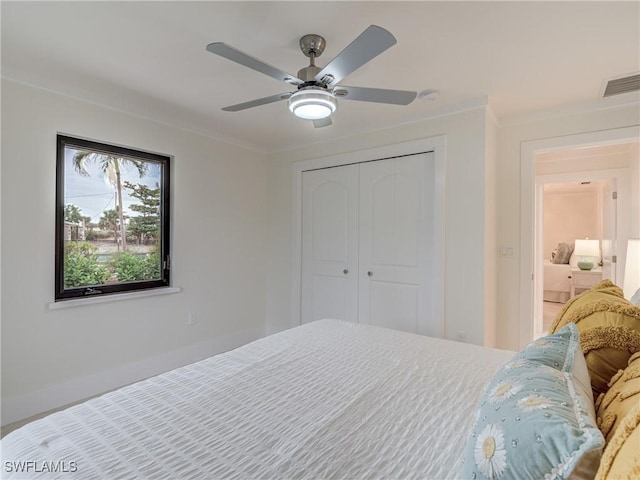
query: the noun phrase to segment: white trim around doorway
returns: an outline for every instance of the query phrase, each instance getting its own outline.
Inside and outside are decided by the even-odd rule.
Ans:
[[[637,141],[640,137],[640,125],[615,129],[528,141],[521,144],[520,215],[520,306],[518,342],[520,349],[533,339],[534,294],[535,264],[534,246],[535,224],[535,171],[536,155],[557,149],[626,143],[632,141]]]

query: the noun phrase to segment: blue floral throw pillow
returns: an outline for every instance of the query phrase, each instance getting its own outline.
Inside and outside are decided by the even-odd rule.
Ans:
[[[529,479],[544,480],[568,479],[572,474],[579,478],[593,478],[597,470],[604,445],[604,438],[596,424],[588,372],[579,342],[579,334],[575,324],[569,324],[560,331],[531,343],[498,371],[486,388],[476,412],[476,418],[464,452],[465,458],[461,477],[465,479]]]

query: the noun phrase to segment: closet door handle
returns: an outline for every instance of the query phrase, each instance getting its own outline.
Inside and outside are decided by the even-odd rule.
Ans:
[[[349,271],[348,269],[344,269],[343,272],[344,275],[346,275],[350,272]]]
[[[370,278],[371,277],[373,276],[373,272],[372,271],[368,271],[367,274]]]

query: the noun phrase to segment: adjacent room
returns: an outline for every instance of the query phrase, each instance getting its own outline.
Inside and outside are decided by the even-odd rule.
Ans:
[[[638,405],[640,344],[640,2],[419,2],[125,1],[121,2],[1,1],[0,285],[2,478],[535,478],[620,478],[640,473],[640,409]]]
[[[541,248],[542,262],[543,290],[541,298],[535,301],[542,301],[542,323],[535,324],[536,336],[544,334],[569,298],[607,278],[618,282],[624,275],[626,249],[624,247],[628,237],[630,202],[635,202],[627,191],[629,187],[627,178],[637,158],[639,146],[637,142],[611,144],[586,147],[557,149],[536,155],[536,178],[538,201],[536,205],[542,212],[536,223],[537,239],[541,237]],[[576,241],[584,247],[586,239],[594,250],[594,268],[584,272],[577,266],[585,252],[575,251]]]
[[[547,304],[554,303],[561,308],[570,297],[571,285],[571,267],[577,267],[578,260],[574,254],[576,239],[595,239],[599,241],[602,237],[602,228],[599,219],[599,198],[600,188],[591,182],[586,181],[577,183],[557,183],[544,185],[544,255],[545,260],[544,279],[544,293],[545,311],[552,310],[554,306]],[[556,315],[549,317],[545,316],[545,332],[549,328]],[[574,256],[574,262],[570,261]],[[555,314],[559,311],[557,307]]]

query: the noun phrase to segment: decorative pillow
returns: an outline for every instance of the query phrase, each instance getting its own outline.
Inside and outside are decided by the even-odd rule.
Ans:
[[[596,404],[597,412],[597,423],[603,434],[607,443],[611,440],[620,424],[626,416],[635,406],[640,405],[640,352],[631,356],[627,367],[614,376],[609,384],[609,389],[606,394],[600,394]]]
[[[568,363],[571,359],[567,347],[567,343],[570,339],[571,332],[575,325],[573,327],[565,328],[556,334],[539,338],[531,342],[514,356],[511,363],[519,365],[523,362],[535,362],[539,364],[546,365],[562,371],[567,369]]]
[[[573,323],[556,333],[532,343],[498,371],[486,388],[477,410],[474,424],[464,452],[464,465],[460,477],[467,479],[517,479],[530,478],[551,480],[567,478],[573,474],[592,479],[598,467],[604,443],[603,435],[596,425],[588,373],[579,343],[579,332]]]
[[[566,243],[559,243],[555,251],[555,255],[552,255],[551,262],[555,264],[568,264],[574,249],[574,246]]]
[[[605,449],[601,461],[595,480],[608,480],[621,479],[628,480],[640,478],[640,404],[636,404],[634,408],[626,415]]]
[[[592,288],[569,300],[557,316],[551,328],[553,333],[571,321],[579,328],[582,348],[588,367],[595,399],[601,393],[605,393],[612,378],[618,371],[625,368],[632,354],[640,351],[640,309],[624,299],[622,289],[608,280],[604,280]]]

